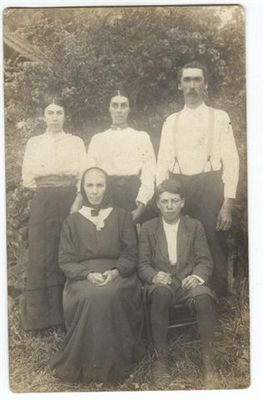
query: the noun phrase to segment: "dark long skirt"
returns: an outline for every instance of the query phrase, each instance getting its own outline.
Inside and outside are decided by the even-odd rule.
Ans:
[[[122,208],[128,211],[133,211],[136,207],[136,200],[140,186],[140,180],[139,176],[136,176],[110,176],[109,179],[111,193],[111,197],[114,205],[117,207]]]
[[[53,356],[50,365],[56,376],[65,381],[78,381],[87,382],[94,381],[105,382],[118,380],[127,377],[133,365],[143,354],[144,350],[140,341],[141,337],[142,321],[141,286],[135,274],[128,277],[119,277],[108,285],[101,287],[94,286],[86,280],[67,281],[64,290],[64,308],[67,332],[62,350]]]
[[[134,210],[137,206],[136,205],[136,201],[141,183],[139,175],[135,175],[131,176],[109,176],[109,180],[111,193],[111,197],[113,201],[114,206],[130,211]],[[159,215],[159,211],[156,205],[155,197],[153,196],[147,204],[143,214],[140,219],[138,223],[142,224],[147,221],[158,216]]]
[[[61,227],[63,221],[69,213],[72,204],[76,195],[76,187],[41,187],[37,189],[31,204],[29,227],[29,261],[25,273],[25,288],[20,300],[21,312],[21,317],[23,328],[27,330],[33,330],[42,329],[57,325],[64,324],[62,301],[62,294],[65,278],[58,266],[58,248],[59,244]]]

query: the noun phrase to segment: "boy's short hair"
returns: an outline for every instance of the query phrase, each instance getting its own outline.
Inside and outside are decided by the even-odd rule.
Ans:
[[[182,199],[183,197],[184,199],[184,189],[182,184],[180,181],[173,179],[167,179],[165,180],[157,186],[156,191],[156,200],[158,200],[160,195],[164,192],[167,192],[180,195]]]

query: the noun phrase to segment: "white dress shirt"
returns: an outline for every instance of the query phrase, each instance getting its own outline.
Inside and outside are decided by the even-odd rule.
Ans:
[[[79,187],[79,183],[84,167],[86,150],[82,139],[71,134],[67,134],[63,131],[55,135],[47,131],[44,134],[32,137],[31,137],[27,143],[22,168],[22,180],[25,187],[33,189],[36,188],[36,184],[35,179],[41,177],[52,175],[67,176],[72,176],[76,178],[77,182],[77,187]]]
[[[169,116],[163,125],[157,165],[157,184],[168,178],[169,172],[180,173],[187,175],[193,175],[212,170],[216,171],[221,169],[221,164],[223,167],[223,173],[222,178],[224,185],[224,197],[235,198],[239,172],[239,161],[231,124],[229,117],[226,112],[216,109],[211,109],[203,103],[198,107],[193,110],[185,106],[183,110]],[[211,166],[208,160],[208,143],[210,134],[212,137],[210,156]],[[210,125],[210,115],[212,115],[212,120]],[[178,163],[174,162],[177,157]],[[208,129],[212,130],[209,133]]]
[[[164,230],[166,238],[168,251],[170,264],[174,266],[177,262],[177,238],[179,223],[180,219],[174,224],[170,224],[166,223],[164,219],[162,219],[163,225]]]
[[[177,261],[177,243],[178,231],[180,220],[180,219],[174,224],[170,224],[166,223],[164,219],[162,217],[163,226],[166,238],[168,251],[169,259],[171,266],[176,265]],[[200,285],[204,283],[204,280],[197,275],[193,274],[191,275],[197,278],[199,282],[198,284]]]
[[[154,192],[154,185],[156,169],[156,162],[153,147],[148,134],[146,132],[134,130],[130,127],[122,129],[110,129],[104,132],[94,135],[91,140],[88,150],[86,165],[87,168],[97,166],[105,170],[111,176],[128,176],[140,174],[141,185],[137,197],[136,201],[146,204],[152,197]]]

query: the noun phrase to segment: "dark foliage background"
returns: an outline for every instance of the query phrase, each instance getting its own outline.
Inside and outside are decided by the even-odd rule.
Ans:
[[[245,58],[244,19],[243,9],[237,6],[187,7],[159,7],[32,9],[6,9],[4,17],[4,24],[10,32],[29,42],[45,55],[46,63],[35,62],[19,58],[15,60],[5,51],[5,116],[6,140],[7,220],[8,250],[11,283],[17,279],[26,260],[24,253],[27,246],[27,224],[31,194],[20,186],[21,166],[26,141],[32,136],[43,133],[42,108],[43,97],[48,93],[61,92],[66,102],[67,115],[66,130],[81,136],[87,145],[93,134],[106,128],[109,124],[108,105],[112,90],[121,85],[130,95],[133,107],[129,122],[136,128],[149,132],[156,152],[158,148],[162,123],[167,115],[182,107],[183,99],[177,88],[176,76],[179,67],[188,62],[195,59],[207,65],[209,72],[208,104],[227,110],[231,118],[241,161],[241,169],[237,200],[234,212],[234,224],[231,243],[235,244],[235,270],[243,276],[247,274],[246,127]]]

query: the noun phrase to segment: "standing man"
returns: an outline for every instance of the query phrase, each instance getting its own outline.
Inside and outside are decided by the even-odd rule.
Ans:
[[[182,182],[185,188],[186,199],[184,212],[198,219],[203,223],[214,263],[214,270],[211,285],[218,295],[227,295],[227,248],[225,240],[225,231],[230,229],[232,221],[232,204],[235,199],[239,172],[239,160],[230,120],[226,112],[209,107],[204,102],[204,94],[208,86],[206,67],[197,62],[186,64],[178,73],[178,87],[183,93],[185,104],[184,109],[169,116],[163,125],[157,165],[157,185],[169,177],[176,178]]]

